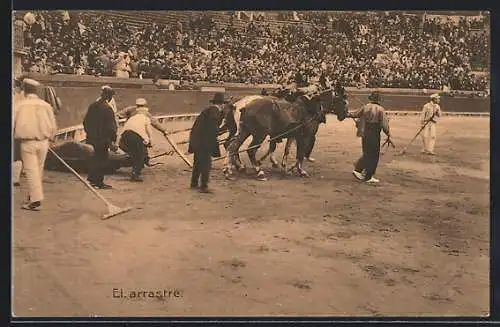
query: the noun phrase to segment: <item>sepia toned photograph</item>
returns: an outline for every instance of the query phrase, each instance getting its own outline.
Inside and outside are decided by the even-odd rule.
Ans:
[[[12,10],[12,92],[11,317],[170,317],[174,316],[377,317],[438,317],[489,316],[490,307],[490,13],[484,11],[216,11]]]

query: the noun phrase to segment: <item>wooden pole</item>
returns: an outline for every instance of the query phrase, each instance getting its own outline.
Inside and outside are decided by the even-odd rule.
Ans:
[[[190,168],[194,168],[193,167],[192,163],[188,160],[178,148],[176,144],[170,138],[167,134],[164,134],[165,137],[174,150],[181,158]]]

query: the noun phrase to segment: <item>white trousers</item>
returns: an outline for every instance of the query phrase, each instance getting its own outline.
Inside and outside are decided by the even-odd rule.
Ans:
[[[19,161],[14,161],[12,164],[12,182],[15,183],[19,183],[20,181],[20,177],[22,170],[23,164],[22,166],[22,161],[18,160]]]
[[[43,179],[44,165],[48,150],[49,144],[48,140],[39,141],[35,140],[21,141],[21,156],[23,168],[25,173],[28,186],[28,193],[30,202],[42,201],[44,199],[42,183]]]
[[[437,123],[429,122],[421,132],[423,144],[423,150],[434,154],[434,150],[436,141],[436,127]]]

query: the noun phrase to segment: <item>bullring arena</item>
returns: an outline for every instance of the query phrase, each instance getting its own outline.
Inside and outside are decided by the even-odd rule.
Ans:
[[[43,182],[47,200],[41,213],[19,210],[26,184],[13,190],[13,312],[15,316],[101,316],[252,315],[405,316],[409,315],[452,316],[487,315],[489,309],[489,117],[444,116],[438,127],[437,157],[422,155],[420,137],[411,145],[405,155],[398,154],[418,130],[418,115],[391,116],[390,121],[396,149],[389,149],[382,155],[377,176],[382,182],[375,186],[361,184],[351,176],[352,164],[362,153],[352,120],[340,121],[329,115],[326,124],[321,125],[313,155],[317,161],[304,165],[311,178],[284,177],[266,161],[263,167],[269,175],[269,181],[257,181],[252,174],[239,174],[235,181],[224,180],[221,161],[214,162],[210,184],[215,194],[200,194],[189,189],[190,170],[176,154],[154,160],[163,164],[144,170],[145,183],[130,183],[128,175],[130,168],[124,168],[105,179],[115,188],[100,192],[116,206],[132,206],[131,211],[106,220],[99,219],[107,209],[73,174],[46,170]],[[59,121],[78,123],[87,106],[98,93],[98,89],[88,88],[76,94],[75,88],[57,88],[63,102],[81,109],[60,114]],[[154,115],[176,112],[168,103],[154,95],[165,91],[150,91],[149,100]],[[121,108],[143,93],[117,88],[117,102]],[[156,131],[152,155],[172,150],[162,135]],[[192,127],[192,120],[164,122],[171,131]],[[185,101],[201,109],[207,102],[193,101],[184,93]],[[171,136],[178,143],[187,139],[187,132]],[[282,155],[284,143],[278,147],[277,156]],[[184,152],[188,145],[178,145]],[[442,102],[443,111],[450,109]]]
[[[44,198],[41,212],[20,210],[28,191],[25,176],[12,191],[12,313],[13,317],[264,316],[487,316],[490,310],[490,193],[490,114],[489,83],[490,25],[488,12],[370,11],[280,12],[212,11],[14,11],[14,36],[13,75],[29,77],[52,89],[63,105],[54,107],[59,131],[56,142],[84,140],[80,125],[89,106],[99,95],[104,84],[113,87],[118,110],[133,105],[138,97],[146,99],[151,114],[160,118],[170,132],[187,129],[217,91],[236,98],[259,94],[262,88],[271,91],[279,85],[340,84],[346,88],[351,112],[363,106],[372,90],[381,90],[382,104],[389,115],[394,148],[383,149],[376,175],[381,182],[373,186],[356,180],[351,173],[354,163],[362,153],[353,120],[339,121],[331,114],[320,127],[312,155],[317,161],[304,163],[309,178],[285,176],[267,160],[262,166],[269,180],[260,182],[252,171],[235,173],[235,180],[225,180],[222,160],[214,161],[209,185],[215,193],[205,194],[189,189],[191,170],[156,129],[150,156],[170,152],[151,161],[162,164],[143,169],[144,183],[131,183],[129,166],[104,177],[114,188],[97,191],[115,206],[132,209],[103,221],[108,209],[73,173],[46,169],[43,178]],[[432,93],[440,92],[443,115],[437,125],[436,157],[422,154],[420,136],[402,153],[419,128],[419,114]],[[170,135],[183,154],[187,149],[188,131]],[[279,160],[284,149],[284,141],[278,147],[276,156]],[[259,149],[258,158],[267,150],[267,142]],[[247,155],[242,152],[243,164],[250,164]],[[289,166],[295,155],[293,146]]]

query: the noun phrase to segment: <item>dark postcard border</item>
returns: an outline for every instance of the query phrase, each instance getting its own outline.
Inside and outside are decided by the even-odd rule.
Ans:
[[[19,324],[36,323],[41,326],[58,325],[84,325],[89,324],[96,325],[107,324],[157,326],[169,323],[249,323],[253,322],[270,323],[320,324],[329,323],[348,325],[373,323],[380,324],[438,324],[449,323],[466,324],[500,320],[500,252],[498,237],[500,237],[500,225],[494,205],[498,196],[498,187],[494,183],[499,173],[498,137],[495,132],[493,126],[500,126],[500,120],[495,110],[498,93],[498,80],[500,64],[499,52],[500,26],[500,14],[497,9],[499,5],[495,2],[479,1],[457,2],[451,1],[430,1],[392,2],[388,0],[380,0],[375,2],[363,1],[354,2],[337,0],[332,3],[320,1],[302,2],[302,7],[298,2],[254,0],[245,2],[206,1],[167,1],[157,0],[129,1],[109,0],[105,1],[89,0],[83,2],[70,2],[66,0],[53,0],[40,2],[36,0],[12,0],[11,6],[12,10],[43,9],[54,9],[83,10],[87,9],[102,10],[108,9],[121,10],[233,10],[238,4],[240,10],[285,10],[327,9],[332,10],[448,10],[489,10],[491,25],[491,96],[490,137],[491,143],[490,171],[491,175],[490,184],[491,213],[490,222],[491,243],[490,248],[490,280],[491,284],[490,301],[491,314],[489,318],[469,317],[454,318],[450,317],[431,318],[427,317],[416,318],[400,317],[379,318],[331,317],[312,318],[300,317],[180,317],[158,318],[51,318],[11,318],[11,279],[7,285],[8,291],[2,294],[8,294],[6,312],[12,323]],[[4,229],[8,243],[4,248],[9,259],[8,273],[11,273],[11,215],[11,191],[10,182],[11,165],[9,160],[4,171],[8,172],[5,185],[7,194],[3,197],[8,201],[7,212],[3,221],[7,224]],[[11,138],[10,129],[11,115],[9,110],[2,110],[9,125],[2,130],[7,136],[1,139],[8,144],[3,148],[11,150]],[[11,77],[9,71],[8,87],[5,91],[10,92]],[[11,60],[5,60],[8,64],[8,68],[12,70]],[[11,23],[9,25],[7,34],[11,36]],[[7,39],[11,46],[11,37]]]

